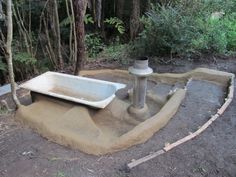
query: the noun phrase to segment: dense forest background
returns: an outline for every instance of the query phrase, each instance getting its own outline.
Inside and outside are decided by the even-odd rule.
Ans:
[[[83,67],[87,61],[94,61],[104,59],[110,62],[116,61],[122,64],[127,64],[130,59],[143,55],[148,56],[156,60],[163,58],[161,61],[172,61],[176,58],[187,59],[203,58],[210,55],[217,56],[231,56],[235,55],[236,49],[236,0],[128,0],[130,1],[121,0],[13,0],[13,25],[14,29],[13,48],[13,62],[16,81],[24,80],[34,75],[50,70],[64,71],[68,68],[76,69],[78,66]],[[5,41],[7,33],[6,6],[5,0],[0,0],[0,85],[9,82],[5,52]],[[81,16],[81,6],[84,6],[83,25],[78,23]],[[85,47],[85,55],[78,56],[83,48],[83,43]],[[79,2],[83,2],[83,5],[75,5]],[[83,39],[83,32],[86,33]],[[79,56],[83,59],[78,60]]]

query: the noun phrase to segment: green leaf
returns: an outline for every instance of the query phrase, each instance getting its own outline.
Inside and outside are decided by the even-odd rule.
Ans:
[[[114,27],[119,33],[120,34],[124,34],[125,30],[124,23],[123,21],[116,17],[111,17],[107,19],[106,18],[104,22]]]
[[[90,14],[86,14],[84,18],[85,25],[86,24],[90,24],[88,23],[94,24],[94,22],[93,18]]]
[[[72,20],[72,19],[71,15],[70,17],[67,17],[60,22],[60,27],[62,27],[66,26],[70,24]]]

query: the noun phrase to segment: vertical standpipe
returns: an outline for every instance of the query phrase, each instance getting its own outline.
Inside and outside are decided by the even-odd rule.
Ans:
[[[140,110],[145,109],[146,105],[146,101],[147,83],[147,78],[151,73],[152,75],[153,71],[148,65],[148,58],[146,57],[143,57],[136,59],[134,65],[131,67],[129,69],[130,74],[134,75],[135,79],[134,81],[133,98],[133,102],[129,110],[130,113],[133,114],[138,115],[136,114],[140,112]]]

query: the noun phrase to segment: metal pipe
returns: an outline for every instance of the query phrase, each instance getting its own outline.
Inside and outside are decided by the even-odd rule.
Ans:
[[[149,66],[148,68],[148,58],[146,57],[142,57],[140,58],[135,60],[134,66],[130,67],[129,70],[130,74],[134,75],[135,78],[134,83],[133,96],[133,100],[132,104],[129,109],[129,112],[136,115],[142,112],[142,115],[144,111],[141,110],[147,110],[146,103],[147,82],[147,77],[154,72],[153,71]]]
[[[147,82],[147,78],[145,77],[135,77],[134,87],[133,96],[133,106],[138,109],[140,109],[144,108],[144,106],[146,102],[146,98]]]

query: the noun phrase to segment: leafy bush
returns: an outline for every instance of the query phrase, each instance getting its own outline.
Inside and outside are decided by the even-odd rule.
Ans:
[[[195,38],[190,41],[192,41],[190,45],[192,49],[192,53],[206,53],[213,52],[221,54],[224,54],[227,48],[227,42],[226,31],[224,28],[224,23],[222,20],[216,19],[212,19],[210,18],[206,20],[198,19],[197,23],[196,23],[199,27],[198,31],[197,32],[196,38]]]
[[[99,57],[104,58],[106,58],[110,60],[117,61],[118,61],[122,64],[128,64],[129,60],[128,60],[130,56],[129,55],[128,51],[129,49],[129,45],[125,44],[113,43],[113,44],[108,46],[104,48],[104,52],[103,50],[99,55]]]
[[[234,13],[230,14],[232,15],[227,15],[224,19],[224,26],[227,31],[227,34],[226,35],[228,44],[227,45],[227,49],[231,51],[236,51],[236,12]]]
[[[14,56],[14,61],[17,63],[22,64],[26,66],[35,65],[37,61],[36,59],[31,56],[31,55],[26,52],[18,52],[20,53],[16,53]]]
[[[15,52],[13,56],[14,68],[14,69],[16,73],[17,78],[15,79],[18,79],[18,75],[21,79],[24,79],[31,75],[35,72],[37,61],[36,59],[26,52],[21,52],[17,51],[19,52]]]
[[[235,14],[228,10],[233,8],[231,1],[236,5],[236,2],[228,0],[225,5],[220,6],[216,3],[223,2],[222,0],[217,0],[217,2],[211,0],[199,1],[194,2],[194,5],[185,0],[173,5],[162,6],[153,4],[151,9],[141,20],[144,25],[144,30],[133,44],[135,55],[147,55],[158,56],[169,55],[186,56],[199,55],[207,53],[223,54],[230,50],[236,50],[236,21]]]
[[[37,60],[37,67],[41,73],[48,72],[46,71],[54,70],[54,66],[50,60],[49,58],[42,58],[44,59]]]
[[[151,11],[147,13],[147,16],[142,18],[141,22],[142,21],[145,27],[143,32],[140,34],[140,38],[136,41],[135,46],[137,53],[152,55],[162,55],[169,54],[182,53],[190,50],[189,46],[192,40],[196,34],[196,30],[192,21],[191,17],[187,16],[182,16],[181,12],[177,9],[170,6],[165,7],[157,5],[159,6],[153,6]]]
[[[101,38],[98,34],[94,33],[90,33],[92,34],[86,34],[85,39],[86,50],[87,50],[89,57],[96,57],[99,52],[101,52],[104,46],[104,45]]]

